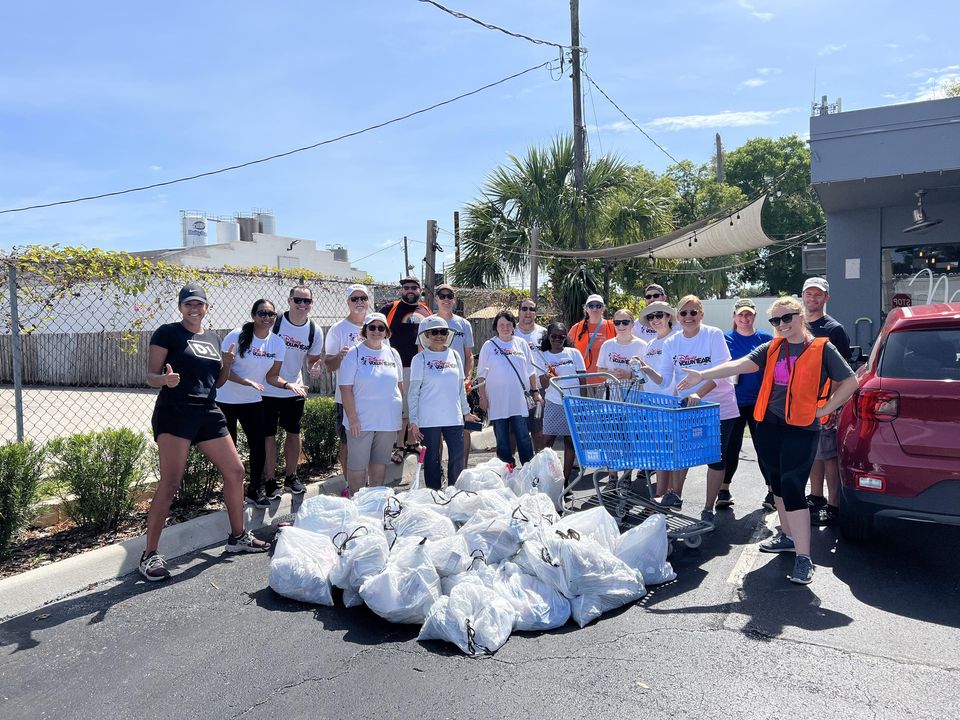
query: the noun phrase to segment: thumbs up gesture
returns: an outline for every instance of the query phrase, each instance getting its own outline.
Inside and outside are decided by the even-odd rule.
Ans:
[[[231,343],[226,351],[221,351],[221,356],[222,366],[225,368],[229,368],[233,365],[234,357],[235,344]]]
[[[165,387],[174,388],[180,383],[180,374],[173,372],[172,366],[168,363],[164,365],[162,376],[163,374],[163,379]]]

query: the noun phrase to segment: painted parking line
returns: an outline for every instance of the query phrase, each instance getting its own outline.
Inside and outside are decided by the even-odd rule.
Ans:
[[[751,571],[756,560],[760,554],[759,542],[777,527],[778,517],[777,512],[766,513],[757,524],[747,544],[742,551],[727,580],[729,584],[738,587],[742,585],[744,577]]]

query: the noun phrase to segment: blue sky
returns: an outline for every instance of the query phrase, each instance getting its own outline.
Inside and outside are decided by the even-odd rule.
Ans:
[[[0,61],[0,209],[102,193],[210,170],[320,141],[398,116],[556,58],[558,51],[481,28],[416,0],[329,2],[114,2],[74,3],[39,1],[2,4],[0,19],[5,32]],[[751,137],[807,132],[811,100],[824,94],[851,110],[932,97],[943,82],[960,77],[956,38],[960,7],[954,2],[745,0],[675,1],[669,4],[623,0],[581,0],[581,21],[586,71],[609,96],[676,158],[704,162],[711,156],[716,131],[730,150]],[[367,134],[244,170],[137,194],[0,216],[0,247],[54,243],[139,251],[180,245],[179,210],[198,209],[225,215],[258,207],[275,210],[278,233],[348,247],[352,261],[378,279],[397,279],[403,267],[400,237],[411,237],[411,259],[419,267],[427,218],[452,231],[452,213],[477,195],[487,173],[531,144],[545,144],[571,127],[570,79],[542,69],[445,107]],[[568,0],[446,0],[446,6],[530,36],[570,44]],[[585,82],[584,114],[591,153],[611,152],[660,172],[672,162]],[[452,252],[452,238],[442,231],[439,243]]]

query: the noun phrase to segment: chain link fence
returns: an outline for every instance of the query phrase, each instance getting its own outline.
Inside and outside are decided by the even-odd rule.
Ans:
[[[272,301],[279,312],[286,310],[290,287],[303,283],[313,291],[312,318],[324,331],[347,315],[346,288],[357,280],[318,277],[299,277],[295,271],[265,271],[203,270],[137,260],[136,272],[127,277],[119,266],[58,260],[73,267],[51,267],[51,263],[23,262],[16,254],[0,258],[4,276],[0,302],[0,442],[14,441],[20,436],[44,442],[55,437],[110,428],[127,427],[139,432],[150,432],[150,421],[157,390],[146,387],[145,378],[149,341],[154,330],[163,323],[180,321],[176,294],[187,280],[201,283],[207,290],[210,306],[204,324],[222,336],[250,319],[251,307],[259,297]],[[458,314],[468,315],[491,305],[516,306],[509,293],[483,290],[458,291]],[[399,297],[397,286],[366,283],[371,293],[371,310]],[[311,383],[311,393],[333,395],[333,377],[326,371]],[[473,320],[477,347],[491,335],[490,319]]]

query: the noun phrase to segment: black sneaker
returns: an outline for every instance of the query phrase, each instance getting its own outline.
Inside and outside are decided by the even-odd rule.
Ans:
[[[265,481],[264,489],[264,493],[267,499],[271,501],[277,500],[282,497],[282,493],[275,479],[270,479]]]
[[[717,508],[725,508],[733,506],[735,503],[730,491],[721,489],[718,494],[715,506]]]
[[[806,496],[807,505],[811,512],[826,507],[827,501],[825,497],[811,494]]]
[[[714,512],[707,509],[704,509],[701,513],[701,522],[707,523],[714,526],[714,519],[715,517]]]
[[[296,475],[291,475],[285,477],[284,484],[286,490],[295,495],[299,495],[305,493],[306,488]]]
[[[793,583],[806,585],[811,583],[813,579],[815,568],[810,558],[805,555],[797,555],[792,573],[786,577]]]
[[[260,490],[253,493],[249,492],[245,495],[245,502],[258,508],[266,508],[270,507],[270,502],[263,490]]]
[[[775,511],[776,509],[775,501],[774,496],[772,492],[768,492],[765,497],[762,503],[762,508],[767,511]]]
[[[795,552],[795,545],[793,540],[778,532],[776,535],[759,543],[759,551],[767,553],[774,553]]]
[[[239,536],[235,536],[231,533],[228,537],[224,550],[231,553],[244,552],[252,553],[269,551],[271,544],[255,537],[251,531],[247,530]]]
[[[834,526],[838,523],[839,508],[827,504],[826,506],[811,512],[811,525],[818,526]]]
[[[139,565],[139,573],[147,580],[153,582],[167,580],[170,576],[165,560],[156,550],[148,554],[142,554]]]

